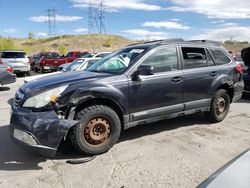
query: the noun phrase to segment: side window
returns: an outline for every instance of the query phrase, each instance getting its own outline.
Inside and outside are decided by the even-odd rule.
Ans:
[[[197,48],[187,47],[183,47],[181,48],[182,52],[184,61],[184,69],[195,68],[202,67],[206,67],[208,66],[207,61],[206,53],[204,48]]]
[[[214,66],[215,65],[210,53],[208,52],[210,51],[206,50],[207,58],[208,66]]]
[[[75,56],[80,58],[81,57],[81,53],[80,52],[76,52],[75,55]]]
[[[154,52],[142,62],[142,65],[149,65],[153,67],[154,67],[154,72],[157,73],[163,72],[176,70],[178,69],[177,56],[176,48],[174,47],[167,47],[167,48],[156,50],[158,51]]]
[[[216,64],[219,65],[227,64],[228,63],[232,61],[220,50],[216,49],[210,49],[211,52],[214,58]]]

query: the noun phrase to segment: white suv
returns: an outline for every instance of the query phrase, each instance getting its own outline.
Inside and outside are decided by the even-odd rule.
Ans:
[[[24,51],[9,50],[5,50],[1,52],[0,57],[0,64],[5,64],[10,66],[13,67],[13,72],[17,74],[18,73],[29,75],[30,75],[30,70],[29,59]]]

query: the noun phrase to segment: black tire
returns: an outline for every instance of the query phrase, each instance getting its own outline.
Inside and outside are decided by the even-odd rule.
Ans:
[[[214,123],[220,122],[225,119],[229,111],[230,105],[230,97],[227,91],[223,89],[220,89],[216,91],[212,99],[211,108],[210,106],[210,111],[206,112],[207,119],[211,122]]]
[[[44,67],[40,67],[39,73],[40,72],[42,74],[45,72],[43,68]]]
[[[80,125],[74,126],[70,136],[72,142],[76,149],[83,153],[94,155],[103,153],[108,151],[118,140],[120,135],[121,129],[121,123],[119,118],[116,112],[112,109],[106,106],[100,105],[88,106],[90,107],[85,108],[76,114],[75,119],[80,121]]]
[[[36,67],[34,67],[34,72],[38,72],[38,68]]]
[[[31,76],[31,72],[29,70],[26,74],[26,76]]]

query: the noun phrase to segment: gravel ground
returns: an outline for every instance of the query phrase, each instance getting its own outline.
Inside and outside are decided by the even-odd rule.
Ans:
[[[250,99],[242,99],[236,103],[232,104],[230,112],[227,117],[223,122],[215,124],[208,124],[202,115],[194,115],[131,128],[123,133],[119,142],[108,152],[102,155],[98,156],[92,161],[84,164],[73,165],[65,163],[67,159],[82,157],[73,150],[67,154],[58,156],[54,159],[50,159],[27,152],[18,147],[11,142],[8,135],[8,126],[10,115],[9,111],[10,107],[7,101],[14,96],[15,92],[22,83],[24,78],[18,78],[17,82],[6,87],[0,87],[0,187],[25,187],[29,188],[38,187],[113,187],[177,187],[195,187],[212,173],[233,158],[250,147]]]

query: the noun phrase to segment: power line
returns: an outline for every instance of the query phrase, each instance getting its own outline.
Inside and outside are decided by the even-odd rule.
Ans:
[[[106,33],[105,20],[105,13],[103,0],[89,0],[88,14],[89,14],[88,32],[91,33],[100,33],[98,34]]]

